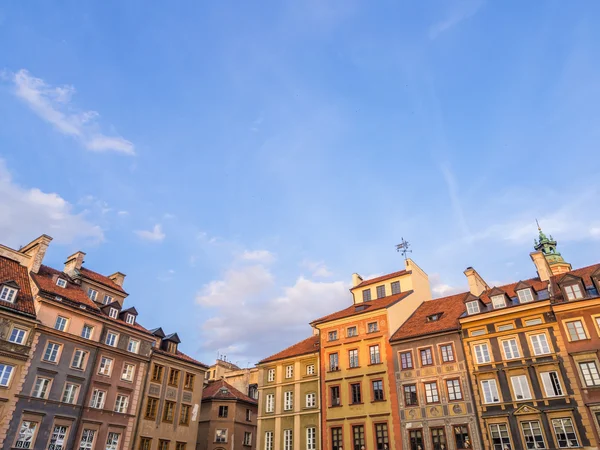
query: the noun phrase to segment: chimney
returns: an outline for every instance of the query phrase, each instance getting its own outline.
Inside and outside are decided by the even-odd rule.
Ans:
[[[126,275],[120,272],[115,272],[115,273],[109,276],[108,278],[110,279],[116,284],[121,287],[123,287],[124,277],[125,279]]]
[[[353,287],[355,287],[360,284],[363,280],[363,279],[359,274],[355,273],[353,273],[352,276],[352,283]]]
[[[478,297],[486,290],[490,288],[488,285],[473,267],[469,267],[463,272],[467,278],[470,292],[474,295]]]
[[[539,277],[541,281],[548,281],[553,274],[547,260],[541,251],[539,251],[530,253],[530,256],[536,267],[537,272]]]
[[[71,276],[74,275],[76,270],[80,270],[84,261],[85,253],[80,251],[78,251],[69,257],[65,263],[64,268],[64,273],[65,273]]]
[[[30,272],[34,273],[38,273],[40,267],[43,261],[43,259],[50,243],[52,241],[52,237],[44,234],[39,237],[20,249],[19,252],[24,254],[30,257],[30,261],[28,262],[27,266]]]

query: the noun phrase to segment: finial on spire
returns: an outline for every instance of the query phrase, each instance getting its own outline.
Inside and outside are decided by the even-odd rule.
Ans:
[[[537,219],[536,217],[535,221],[536,219],[536,223],[537,225],[538,231],[541,231],[541,228]]]

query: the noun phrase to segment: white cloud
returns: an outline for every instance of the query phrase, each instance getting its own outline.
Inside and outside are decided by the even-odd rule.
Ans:
[[[429,38],[433,40],[443,33],[458,25],[461,22],[475,15],[484,3],[484,0],[465,0],[451,4],[453,9],[447,17],[431,26],[429,30]]]
[[[442,281],[440,276],[438,273],[434,273],[429,276],[429,278],[432,294],[432,298],[439,298],[448,296],[459,293],[468,291],[468,285],[465,279],[465,285],[461,286],[452,286],[443,282]]]
[[[108,136],[100,132],[100,128],[97,121],[99,114],[95,111],[78,111],[70,101],[76,89],[72,86],[53,87],[41,79],[33,76],[24,68],[14,74],[5,74],[15,85],[15,95],[25,102],[39,117],[54,126],[56,130],[63,134],[78,139],[87,150],[100,152],[111,151],[132,155],[135,153],[134,146],[132,142],[120,136]]]
[[[258,250],[250,251],[246,250],[239,256],[239,260],[248,261],[259,263],[269,263],[275,261],[275,255],[267,250]]]
[[[120,216],[125,216],[129,215],[129,212],[125,210],[121,210],[120,212],[119,210],[117,214]]]
[[[162,242],[166,236],[162,229],[162,227],[160,224],[156,224],[152,230],[136,230],[135,233],[141,238],[145,240],[157,242]]]
[[[326,278],[332,276],[333,274],[326,265],[323,261],[313,261],[304,259],[300,264],[300,266],[306,268],[311,272],[314,277]]]
[[[2,243],[11,246],[17,246],[28,242],[42,234],[47,234],[53,237],[55,242],[62,243],[69,243],[83,238],[98,242],[102,241],[104,237],[101,228],[88,220],[83,213],[75,213],[71,204],[56,193],[46,193],[36,188],[24,188],[14,183],[10,174],[5,165],[4,161],[0,158],[0,236],[2,236]]]

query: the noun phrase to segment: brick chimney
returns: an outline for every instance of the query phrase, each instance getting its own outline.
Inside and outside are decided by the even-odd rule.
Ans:
[[[352,276],[352,286],[355,287],[360,284],[363,280],[363,278],[357,273],[353,273]]]
[[[20,249],[19,252],[26,255],[30,257],[30,261],[26,264],[30,272],[34,273],[38,273],[40,267],[43,261],[43,259],[51,241],[52,241],[52,237],[46,235],[42,235],[39,237]]]
[[[467,278],[470,292],[474,295],[478,297],[486,290],[490,288],[488,285],[473,267],[469,267],[463,272]]]
[[[542,251],[538,251],[530,253],[530,256],[536,267],[537,272],[539,277],[541,281],[548,281],[553,274],[552,270],[547,260]]]
[[[74,275],[76,270],[80,270],[84,261],[85,253],[80,251],[78,251],[69,257],[65,263],[64,268],[64,273],[65,273],[71,276]]]
[[[115,272],[115,273],[109,276],[108,278],[110,279],[116,284],[121,287],[123,287],[123,283],[126,276],[126,275],[120,272]]]

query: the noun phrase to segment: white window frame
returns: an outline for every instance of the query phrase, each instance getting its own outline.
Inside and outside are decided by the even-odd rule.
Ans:
[[[514,401],[524,401],[532,399],[532,395],[528,380],[526,375],[518,375],[514,376],[511,376],[511,384],[513,388],[513,392],[515,397]]]
[[[57,286],[62,288],[66,288],[67,284],[67,281],[65,279],[58,277],[56,283]]]
[[[90,287],[89,289],[88,287],[88,296],[92,301],[96,301],[98,295],[98,291]]]
[[[10,303],[14,303],[18,294],[18,290],[9,286],[1,286],[0,293],[0,300]]]
[[[140,341],[132,338],[130,338],[128,345],[128,351],[132,353],[137,354],[139,353],[140,343]],[[132,349],[132,345],[133,343],[133,347]]]
[[[306,401],[305,405],[307,408],[311,408],[316,407],[316,393],[307,393],[306,396]]]
[[[531,318],[533,319],[528,319],[524,321],[525,326],[533,326],[542,324],[543,322],[541,318]]]
[[[270,382],[274,382],[275,380],[275,369],[271,368],[273,369],[268,369],[267,376],[267,381]]]
[[[310,364],[306,366],[306,374],[309,375],[314,375],[315,373],[315,366],[314,364]]]
[[[564,396],[564,391],[557,371],[550,371],[546,372],[541,372],[540,374],[544,388],[546,396],[549,397],[557,397]]]
[[[19,426],[19,430],[17,433],[17,438],[15,442],[14,448],[28,448],[33,449],[35,445],[35,441],[37,437],[37,430],[40,423],[30,420],[22,420]],[[28,431],[25,434],[25,426]],[[30,446],[26,446],[27,443]]]
[[[35,380],[34,387],[32,391],[32,397],[43,399],[47,399],[49,393],[52,380],[49,378],[37,376]]]
[[[351,326],[346,328],[346,337],[354,337],[358,336],[358,330],[357,326]]]
[[[105,294],[103,298],[103,304],[106,305],[107,305],[113,302],[114,299],[115,298],[107,294]]]
[[[284,392],[284,411],[289,411],[293,409],[293,391],[288,391]]]
[[[107,438],[105,450],[116,450],[119,448],[120,434],[115,432],[109,432],[107,436]]]
[[[14,366],[2,363],[0,363],[0,386],[5,387],[11,386],[10,385],[14,371]]]
[[[528,303],[533,301],[534,300],[532,290],[529,288],[524,288],[526,289],[521,289],[517,291],[517,295],[520,303]]]
[[[14,343],[22,345],[25,341],[27,337],[28,331],[28,330],[15,326],[14,326],[9,337],[8,341]]]
[[[545,333],[541,333],[539,334],[531,335],[529,336],[532,347],[533,352],[535,356],[550,354],[551,352],[550,346],[547,337]],[[539,352],[536,348],[536,341],[538,341],[537,344],[539,347]],[[546,347],[547,351],[544,351]]]
[[[69,404],[74,404],[77,402],[80,386],[79,384],[68,382],[66,382],[63,391],[61,398],[61,402]]]
[[[79,450],[91,450],[93,449],[94,439],[95,441],[96,430],[90,429],[84,429],[82,433],[80,442],[79,446]]]
[[[290,365],[286,366],[286,372],[285,377],[286,379],[293,378],[294,367],[293,365]]]
[[[491,297],[493,308],[494,309],[498,309],[507,307],[505,295],[501,294],[503,295],[495,295]]]
[[[128,363],[124,363],[123,366],[122,370],[121,379],[129,382],[133,382],[135,373],[136,366],[133,364]]]
[[[466,303],[467,311],[469,315],[475,314],[480,312],[480,306],[478,301],[471,301]]]
[[[111,377],[112,371],[114,360],[111,358],[105,356],[101,356],[100,362],[98,368],[98,374]]]
[[[264,450],[273,450],[273,435],[274,435],[273,431],[266,431],[265,434],[265,445]]]
[[[580,287],[579,283],[575,283],[573,284],[565,285],[564,288],[568,300],[577,300],[583,298],[583,294]]]
[[[224,429],[220,428],[215,430],[215,442],[220,443],[227,443],[228,441],[228,429]]]
[[[243,445],[247,446],[251,446],[252,442],[252,432],[245,431],[244,434],[244,438]]]
[[[573,448],[580,447],[579,440],[574,423],[571,417],[564,417],[562,418],[553,418],[551,421],[555,439],[558,445],[558,448]],[[570,423],[570,427],[573,429],[573,433],[575,436],[575,441],[571,440],[566,446],[560,444],[557,433],[558,424],[560,428],[565,435],[565,437],[567,433],[565,427],[566,422]]]
[[[381,363],[381,356],[380,351],[379,344],[369,346],[370,364],[377,364]]]
[[[284,443],[283,450],[293,450],[293,434],[292,429],[285,429],[284,432]]]
[[[68,325],[69,319],[63,316],[58,315],[55,322],[54,328],[59,331],[66,331]]]
[[[379,331],[378,326],[378,322],[374,321],[376,322],[371,322],[367,324],[367,332],[370,333],[374,333]]]
[[[86,324],[84,324],[82,328],[81,337],[83,337],[85,339],[91,340],[93,335],[94,327],[90,325]],[[89,329],[89,336],[86,336],[85,333],[86,329]]]
[[[589,339],[581,319],[572,320],[566,321],[564,323],[570,341],[576,341]]]
[[[266,400],[265,411],[268,413],[273,413],[275,410],[275,395],[273,394],[267,394],[266,396]]]
[[[135,323],[135,316],[132,314],[127,314],[126,319],[126,323],[132,325],[136,324]]]
[[[506,339],[501,341],[505,359],[509,360],[516,359],[520,358],[521,356],[518,346],[517,339],[515,338]]]
[[[590,387],[600,386],[600,372],[597,364],[595,360],[591,360],[589,361],[582,361],[578,362],[585,386]]]
[[[44,362],[57,363],[58,363],[60,359],[60,355],[61,345],[53,342],[48,342],[45,349],[44,354],[42,358]],[[46,358],[46,355],[48,355],[48,352],[51,345],[52,349],[49,354],[50,358]]]
[[[526,439],[525,444],[527,448],[538,448],[545,449],[547,448],[544,437],[541,423],[537,420],[528,420],[520,423],[523,435]],[[530,434],[532,438],[533,436],[533,441],[527,441],[527,430]],[[537,423],[537,429],[532,425]],[[529,447],[530,443],[534,445],[534,447]],[[537,446],[541,443],[541,447]],[[541,437],[541,440],[537,439]]]
[[[73,358],[71,362],[71,367],[76,369],[83,370],[85,369],[85,362],[88,352],[85,351],[81,349],[76,348],[73,354]],[[77,362],[76,358],[79,353],[81,356]],[[79,364],[76,363],[79,362]]]
[[[117,347],[119,339],[119,334],[111,331],[108,331],[105,338],[105,344],[108,345],[112,347]],[[112,337],[110,336],[114,336],[114,344],[109,343],[109,337]]]
[[[129,396],[122,394],[118,394],[116,397],[114,411],[120,413],[127,413],[127,411],[129,403]]]
[[[484,380],[481,380],[481,384],[483,403],[488,404],[500,403],[500,397],[497,386],[497,383],[495,379],[488,379]],[[485,385],[487,387],[487,391],[486,389]]]
[[[316,450],[316,427],[308,427],[306,430],[306,450]]]
[[[106,391],[99,389],[94,389],[93,392],[90,402],[90,407],[92,408],[99,409],[103,409],[106,398]]]
[[[348,351],[349,367],[351,368],[355,368],[359,367],[359,364],[358,349],[353,349]]]
[[[488,343],[473,344],[473,351],[475,355],[477,364],[487,364],[491,363],[491,355],[489,349]]]
[[[114,318],[112,319],[117,319],[118,317],[118,310],[115,308],[111,307],[110,309],[109,307],[109,317]]]

